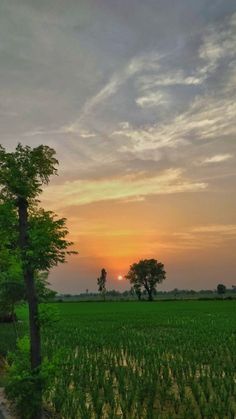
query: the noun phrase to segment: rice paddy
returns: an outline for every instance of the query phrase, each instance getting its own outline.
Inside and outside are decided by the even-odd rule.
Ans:
[[[59,330],[45,339],[45,350],[49,357],[53,355],[55,348],[63,348],[63,359],[53,387],[47,397],[48,403],[65,418],[174,418],[234,418],[236,414],[236,306],[235,302],[193,302],[137,303],[111,303],[57,304],[61,319]]]
[[[173,418],[212,418],[219,419],[236,418],[236,301],[179,301],[146,303],[148,302],[63,303],[53,304],[59,314],[60,320],[54,328],[49,329],[43,338],[44,354],[50,359],[56,359],[58,365],[55,376],[49,390],[44,395],[44,402],[58,417],[67,419],[158,418],[162,419]],[[26,322],[26,311],[23,307],[20,312],[21,318]]]

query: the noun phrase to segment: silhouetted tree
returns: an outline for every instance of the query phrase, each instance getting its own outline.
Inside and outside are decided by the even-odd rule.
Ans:
[[[104,301],[105,300],[106,290],[106,283],[107,273],[105,269],[104,268],[101,270],[101,274],[99,278],[97,278],[98,291],[100,292],[103,297]]]
[[[160,262],[154,259],[144,259],[146,260],[141,260],[137,263],[132,264],[128,273],[126,277],[130,282],[130,284],[138,290],[143,288],[147,292],[149,301],[153,301],[153,294],[156,288],[157,284],[162,282],[166,277],[166,273],[164,269],[164,265]]]
[[[219,295],[222,295],[226,293],[226,286],[223,284],[218,284],[217,287],[217,291]]]
[[[139,283],[135,283],[132,287],[131,289],[132,293],[136,295],[139,301],[141,300],[142,294],[141,285]]]

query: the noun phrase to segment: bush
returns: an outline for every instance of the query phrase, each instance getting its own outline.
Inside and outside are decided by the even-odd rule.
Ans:
[[[38,413],[41,409],[42,405],[43,395],[46,391],[50,390],[50,387],[53,383],[53,378],[58,367],[58,359],[57,355],[51,363],[47,358],[43,362],[40,370],[31,371],[30,367],[29,344],[28,336],[18,340],[16,351],[9,354],[8,359],[9,364],[7,384],[5,389],[8,399],[12,402],[14,410],[19,417],[23,419],[29,419],[36,418]]]

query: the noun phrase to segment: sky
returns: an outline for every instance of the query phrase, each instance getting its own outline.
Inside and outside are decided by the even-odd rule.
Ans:
[[[0,125],[1,145],[12,151],[18,142],[34,147],[40,144],[46,144],[55,149],[60,163],[59,173],[44,190],[41,205],[67,218],[70,236],[79,255],[69,257],[67,264],[56,268],[49,277],[53,288],[62,293],[76,293],[96,290],[96,280],[103,266],[108,271],[108,289],[124,290],[129,288],[127,281],[117,281],[118,276],[127,274],[130,264],[144,258],[154,258],[164,263],[168,278],[158,289],[186,288],[190,289],[215,288],[220,281],[230,286],[236,283],[236,164],[236,0],[0,0]]]

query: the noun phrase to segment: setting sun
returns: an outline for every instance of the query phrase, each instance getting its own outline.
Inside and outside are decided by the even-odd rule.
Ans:
[[[122,275],[118,275],[117,279],[120,281],[123,280],[123,276]]]

